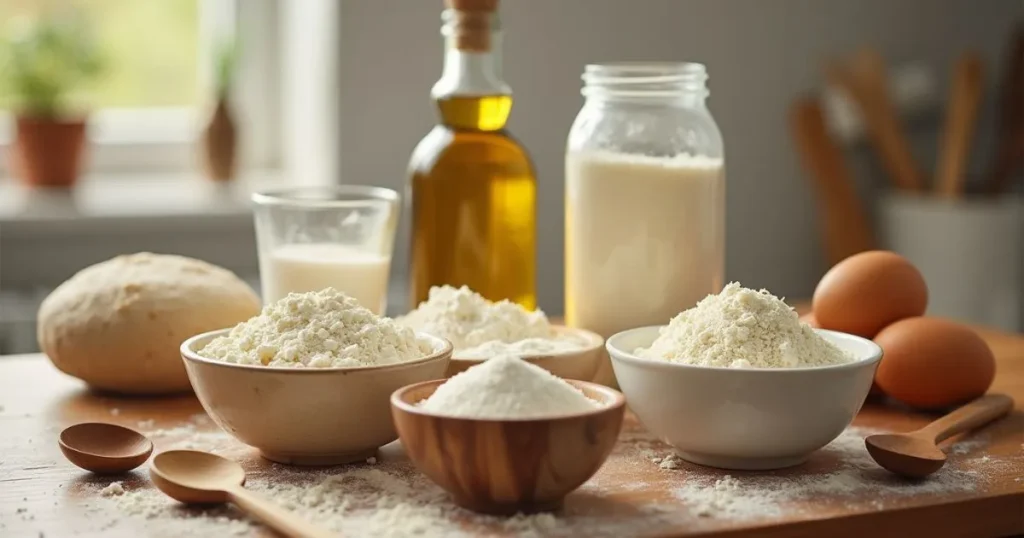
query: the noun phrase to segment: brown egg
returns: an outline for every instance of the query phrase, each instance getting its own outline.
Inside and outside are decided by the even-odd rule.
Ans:
[[[926,309],[928,294],[925,282],[919,271],[903,257],[889,251],[869,251],[852,256],[840,262],[827,272],[818,284],[813,297],[813,312],[822,328],[855,334],[871,339],[886,326],[901,319],[923,315]]]
[[[802,315],[799,319],[803,322],[806,323],[813,328],[821,328],[821,326],[818,322],[813,312]]]
[[[883,349],[884,355],[876,373],[876,383],[890,397],[912,406],[924,409],[944,408],[965,402],[984,394],[991,384],[995,374],[995,359],[987,344],[973,331],[963,325],[937,318],[915,317],[899,321],[885,328],[874,339]]]

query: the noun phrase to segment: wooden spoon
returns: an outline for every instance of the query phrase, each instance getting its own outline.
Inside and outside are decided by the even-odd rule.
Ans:
[[[945,121],[945,130],[943,134],[939,159],[936,166],[936,190],[940,196],[949,199],[959,198],[963,195],[964,178],[975,127],[975,122],[983,92],[983,69],[981,57],[976,52],[967,52],[958,59],[954,69]]]
[[[865,439],[866,448],[874,460],[882,467],[894,473],[909,477],[922,478],[939,470],[946,462],[946,454],[935,445],[952,436],[984,425],[1009,413],[1013,408],[1014,402],[1010,397],[1000,394],[989,394],[975,400],[922,428],[909,433],[872,435]]]
[[[869,47],[857,51],[847,63],[833,62],[826,65],[826,75],[830,83],[846,92],[859,109],[869,135],[894,186],[904,191],[919,192],[924,189],[924,180],[912,153],[901,122],[889,95],[889,84],[885,61],[878,52]]]
[[[185,450],[174,450],[158,454],[151,464],[151,477],[155,485],[168,496],[186,504],[218,504],[230,502],[284,535],[295,538],[314,538],[334,536],[268,501],[244,488],[245,472],[238,463],[210,453]]]
[[[865,212],[856,192],[852,175],[845,162],[841,151],[827,130],[823,112],[819,103],[814,98],[801,98],[793,104],[790,111],[790,128],[804,166],[811,178],[818,204],[818,219],[820,220],[827,260],[830,266],[835,264],[852,255],[874,248],[874,240]]]
[[[136,468],[145,462],[153,452],[153,443],[144,435],[126,427],[107,423],[80,423],[64,429],[59,436],[59,446],[66,458],[75,465],[94,473],[107,474],[124,473]]]

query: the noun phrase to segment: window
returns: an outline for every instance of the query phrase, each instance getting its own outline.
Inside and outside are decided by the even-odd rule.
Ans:
[[[234,97],[248,144],[257,143],[243,152],[260,158],[246,158],[247,164],[263,167],[275,166],[278,160],[271,137],[276,92],[266,87],[277,79],[266,38],[277,34],[272,28],[276,0],[4,0],[0,2],[0,29],[6,37],[10,25],[38,17],[70,14],[87,22],[101,52],[105,66],[99,78],[75,96],[72,102],[89,111],[90,165],[91,171],[181,171],[195,169],[195,142],[211,102],[213,51],[225,40],[237,35],[241,44],[242,55]],[[12,137],[10,103],[0,100],[0,146],[9,143]],[[245,83],[255,75],[259,84]],[[5,165],[0,159],[0,176]]]

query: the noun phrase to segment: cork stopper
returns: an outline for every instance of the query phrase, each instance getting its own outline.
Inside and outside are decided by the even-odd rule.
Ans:
[[[446,7],[452,10],[448,21],[455,46],[459,50],[471,52],[488,52],[491,48],[492,17],[496,16],[498,0],[445,0]]]
[[[481,12],[485,12],[490,13],[496,11],[498,6],[498,0],[445,0],[445,4],[446,8],[453,9],[458,11]]]

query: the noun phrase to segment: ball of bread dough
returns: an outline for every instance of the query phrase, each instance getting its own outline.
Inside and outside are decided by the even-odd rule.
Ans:
[[[249,286],[230,271],[202,261],[181,256],[138,253],[117,257],[84,269],[62,284],[44,300],[38,312],[37,335],[40,347],[58,369],[98,389],[135,394],[156,394],[188,391],[190,387],[179,351],[182,341],[199,333],[231,327],[260,313],[260,300]]]

